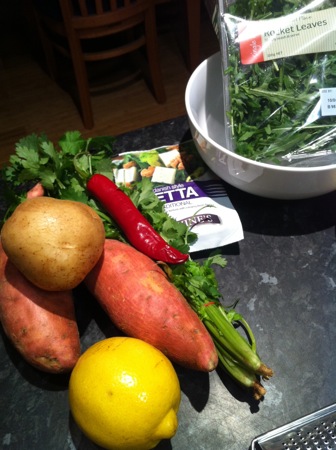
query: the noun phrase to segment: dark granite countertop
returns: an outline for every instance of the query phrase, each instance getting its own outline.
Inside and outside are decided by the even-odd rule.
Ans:
[[[259,405],[218,370],[208,374],[189,371],[176,366],[183,394],[179,415],[179,427],[176,436],[169,442],[162,442],[157,448],[161,450],[219,450],[247,450],[254,437],[336,401],[336,325],[336,246],[335,235],[336,213],[336,192],[312,199],[296,201],[271,200],[252,196],[227,185],[228,194],[242,221],[245,238],[238,243],[223,248],[222,252],[228,262],[226,269],[216,269],[225,304],[229,305],[238,299],[237,311],[243,314],[255,333],[261,357],[275,372],[275,377],[265,383],[267,394]],[[5,450],[94,450],[98,448],[82,436],[69,414],[67,395],[67,377],[44,374],[30,367],[13,349],[1,330],[0,347],[0,447]],[[176,143],[190,138],[187,119],[183,117],[119,136],[116,141],[117,151],[135,150]],[[80,298],[81,306],[78,318],[83,350],[97,340],[116,333],[108,319],[89,299]]]

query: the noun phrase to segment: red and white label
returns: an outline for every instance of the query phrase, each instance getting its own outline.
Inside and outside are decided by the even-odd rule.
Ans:
[[[255,21],[241,21],[238,26],[238,36],[236,42],[239,44],[242,64],[253,64],[274,59],[304,54],[327,52],[336,50],[336,7],[320,11],[303,13],[302,10],[296,13],[274,19]]]

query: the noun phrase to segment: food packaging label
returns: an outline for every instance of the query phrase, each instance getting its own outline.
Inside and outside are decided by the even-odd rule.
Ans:
[[[199,156],[193,142],[188,141],[178,145],[170,145],[148,150],[143,150],[119,154],[118,158],[113,160],[115,165],[114,176],[116,184],[138,182],[144,177],[150,178],[153,184],[153,191],[164,204],[165,211],[177,221],[185,223],[198,237],[197,241],[190,248],[191,252],[213,249],[237,242],[244,238],[241,221],[227,194],[224,182],[210,171]]]

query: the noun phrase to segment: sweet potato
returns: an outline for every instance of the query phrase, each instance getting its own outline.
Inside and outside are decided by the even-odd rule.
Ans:
[[[27,197],[28,199],[33,198],[40,197],[44,196],[44,189],[42,184],[40,183],[38,183],[32,187],[27,193]]]
[[[162,269],[149,258],[129,245],[113,240],[105,240],[104,252],[98,263],[87,276],[84,281],[89,290],[97,300],[115,325],[124,333],[129,336],[141,339],[155,346],[173,361],[183,366],[197,370],[206,372],[214,370],[219,360],[212,340],[204,325],[177,288],[167,279]]]
[[[0,244],[0,321],[7,336],[14,346],[27,362],[40,370],[51,373],[60,373],[72,371],[80,355],[80,345],[79,334],[76,322],[72,291],[55,292],[45,291],[37,287],[27,280],[9,260]]]

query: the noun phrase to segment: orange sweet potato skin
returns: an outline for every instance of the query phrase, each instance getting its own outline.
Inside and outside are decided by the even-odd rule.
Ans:
[[[40,289],[28,281],[8,259],[0,244],[0,321],[8,338],[26,361],[36,368],[49,373],[65,373],[71,371],[75,365],[81,353],[79,335],[75,314],[72,291],[56,292],[49,292]]]
[[[155,346],[165,354],[173,361],[183,366],[196,370],[208,372],[214,369],[218,363],[218,356],[212,340],[204,325],[185,299],[173,284],[168,281],[163,271],[149,258],[128,245],[114,240],[106,239],[103,255],[97,264],[84,281],[89,290],[97,300],[115,325],[127,335],[141,339]]]

